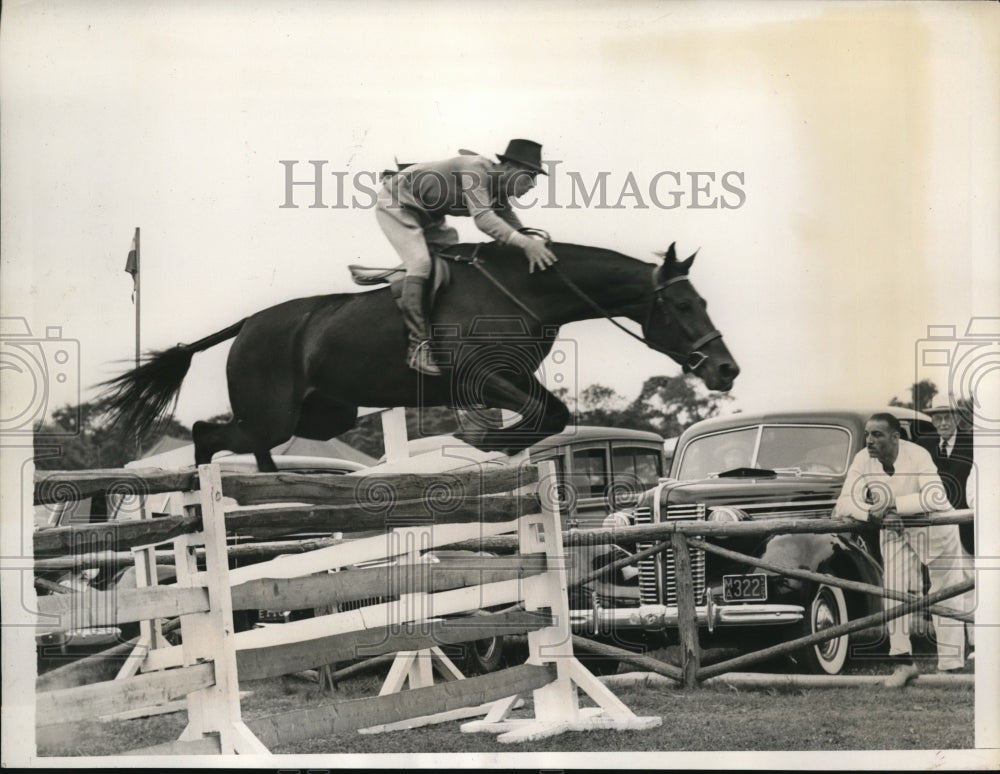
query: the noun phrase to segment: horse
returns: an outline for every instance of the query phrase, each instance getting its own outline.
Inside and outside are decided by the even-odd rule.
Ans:
[[[495,242],[458,245],[449,250],[466,260],[449,263],[450,280],[439,288],[431,316],[434,358],[442,370],[441,376],[426,376],[406,367],[407,333],[390,289],[323,295],[294,299],[266,308],[196,342],[149,353],[138,367],[102,383],[110,419],[143,435],[170,417],[193,355],[234,337],[226,368],[232,419],[224,423],[195,422],[192,429],[196,464],[206,464],[216,452],[254,453],[260,472],[277,471],[269,450],[293,436],[328,441],[355,426],[359,407],[412,407],[445,406],[467,410],[508,409],[520,417],[507,428],[484,422],[457,435],[480,450],[514,454],[565,428],[570,416],[567,406],[537,380],[535,373],[554,345],[560,326],[585,319],[625,317],[642,324],[642,338],[612,319],[613,323],[699,377],[710,390],[729,391],[740,370],[707,314],[707,306],[687,277],[695,255],[678,262],[673,243],[657,265],[606,249],[565,243],[550,243],[559,261],[544,272],[528,273],[520,250]]]

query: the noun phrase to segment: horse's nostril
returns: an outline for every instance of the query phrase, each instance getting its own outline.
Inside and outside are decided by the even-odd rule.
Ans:
[[[734,379],[739,375],[740,371],[739,367],[733,362],[725,362],[720,365],[719,370],[721,375],[728,379]]]

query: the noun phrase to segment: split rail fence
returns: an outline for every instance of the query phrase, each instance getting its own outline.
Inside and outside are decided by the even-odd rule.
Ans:
[[[482,715],[461,730],[499,733],[500,741],[524,741],[572,730],[652,728],[660,717],[638,717],[574,658],[553,466],[545,462],[537,495],[510,496],[539,479],[535,466],[429,476],[349,476],[314,474],[221,474],[216,465],[201,465],[196,473],[124,472],[135,493],[198,490],[201,514],[42,530],[34,534],[36,568],[59,569],[61,562],[119,566],[126,554],[135,562],[138,588],[39,596],[37,631],[114,626],[139,621],[141,635],[116,680],[37,693],[36,726],[40,740],[63,724],[101,716],[134,714],[147,707],[185,701],[188,723],[178,742],[133,751],[138,754],[266,753],[269,748],[325,734],[361,730],[379,731]],[[238,681],[279,676],[342,660],[381,654],[397,654],[380,695],[243,721]],[[264,548],[283,555],[233,569],[226,535],[288,533],[289,522],[299,530],[382,532],[373,536],[329,543],[289,556],[287,542]],[[529,652],[527,663],[487,675],[466,678],[443,652],[442,646],[526,632]],[[36,503],[123,489],[123,470],[36,474]],[[350,609],[274,626],[235,632],[232,611],[247,609],[296,609],[346,603]],[[471,561],[428,563],[426,553],[439,547],[506,534],[518,542],[516,556],[474,556]],[[225,513],[225,497],[247,504],[319,502]],[[157,568],[168,544],[177,582],[160,585]],[[181,644],[170,644],[163,620],[178,617]],[[533,716],[516,718],[511,715],[531,695]],[[598,706],[580,708],[578,690],[584,691]],[[435,685],[433,667],[445,681]]]
[[[563,535],[564,546],[603,544],[630,545],[655,540],[654,544],[582,577],[578,583],[585,583],[665,551],[673,551],[677,586],[680,666],[658,663],[620,648],[579,638],[575,640],[580,648],[633,663],[664,675],[690,688],[706,680],[857,632],[884,625],[889,621],[923,611],[974,624],[974,612],[951,608],[941,603],[975,590],[974,579],[921,596],[776,563],[728,549],[705,539],[754,536],[761,537],[778,534],[855,532],[870,528],[850,519],[780,518],[753,522],[724,523],[677,521],[643,526],[571,531]],[[699,633],[691,558],[692,548],[786,577],[879,597],[901,603],[875,613],[828,627],[807,635],[710,665],[701,666],[700,660]],[[972,510],[958,510],[926,518],[906,518],[907,527],[970,523],[974,519]],[[493,548],[502,550],[503,546],[494,541]]]
[[[975,588],[972,581],[920,597],[774,563],[727,549],[708,540],[728,536],[858,531],[853,520],[788,518],[734,524],[678,521],[642,526],[561,532],[553,469],[542,470],[538,494],[511,496],[539,478],[534,465],[430,476],[349,476],[314,474],[220,474],[216,466],[202,466],[197,473],[126,472],[126,484],[140,493],[192,490],[199,492],[201,512],[137,521],[42,530],[35,534],[36,571],[136,564],[139,589],[39,596],[39,632],[140,622],[141,636],[117,681],[39,693],[36,712],[40,733],[71,721],[185,700],[189,723],[179,741],[138,753],[265,752],[268,747],[339,731],[384,730],[485,715],[484,720],[465,723],[463,731],[497,731],[504,742],[538,738],[574,728],[651,728],[660,718],[638,718],[576,660],[573,648],[617,658],[664,675],[689,688],[714,677],[924,610],[971,623],[973,615],[941,604]],[[796,579],[900,601],[900,606],[716,664],[701,665],[690,556],[691,547]],[[571,635],[564,546],[606,543],[629,545],[654,541],[653,545],[581,578],[582,583],[661,552],[673,550],[678,585],[680,666]],[[237,681],[273,677],[355,657],[397,654],[380,696],[243,722]],[[442,651],[442,646],[526,632],[530,656],[525,664],[488,675],[466,678]],[[123,470],[36,475],[36,502],[122,489]],[[233,609],[300,609],[340,603],[356,609],[244,632],[233,631]],[[300,530],[380,533],[360,539],[293,541],[227,546],[228,536],[288,534],[290,522]],[[500,555],[428,565],[424,553],[443,546],[493,550]],[[912,526],[970,522],[971,511],[909,522]],[[244,505],[315,502],[225,513],[223,495]],[[515,720],[510,714],[530,692],[534,699],[534,718]],[[182,644],[170,645],[161,622],[179,616]],[[159,586],[156,565],[172,562],[178,582]],[[591,710],[579,708],[577,689],[582,689],[599,705]],[[276,557],[230,570],[234,559]],[[434,684],[434,669],[447,682]],[[383,600],[372,603],[373,588]]]

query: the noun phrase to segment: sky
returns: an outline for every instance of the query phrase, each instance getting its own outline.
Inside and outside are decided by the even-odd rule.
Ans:
[[[396,260],[371,210],[371,175],[399,161],[437,160],[466,147],[493,157],[515,136],[538,140],[555,171],[525,203],[521,219],[562,241],[600,245],[649,261],[675,240],[682,256],[700,250],[691,276],[742,369],[730,407],[824,403],[883,405],[893,396],[907,397],[928,325],[955,326],[960,338],[972,316],[997,315],[996,159],[997,52],[982,35],[982,5],[709,4],[646,3],[600,8],[570,2],[469,9],[453,3],[205,3],[139,4],[5,3],[3,28],[3,317],[25,319],[34,338],[57,326],[79,360],[79,378],[48,384],[48,411],[118,372],[135,356],[135,314],[125,260],[134,228],[141,228],[141,348],[146,351],[198,339],[273,303],[326,291],[352,291],[346,264],[393,265]],[[576,391],[599,382],[631,401],[649,376],[680,373],[678,366],[599,320],[564,327],[576,350]],[[228,343],[197,356],[179,397],[177,417],[186,424],[229,409],[223,375]],[[297,185],[286,208],[286,160],[296,180],[312,180],[311,160],[324,160],[323,208],[315,208],[311,189]],[[607,194],[586,204],[579,185],[590,188],[604,176]],[[468,219],[455,219],[463,239],[485,239]]]

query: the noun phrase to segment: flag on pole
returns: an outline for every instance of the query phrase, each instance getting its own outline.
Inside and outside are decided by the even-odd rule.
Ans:
[[[125,271],[133,276],[133,282],[132,300],[134,304],[137,284],[139,267],[138,246],[138,228],[133,235],[130,250],[128,254]]]

